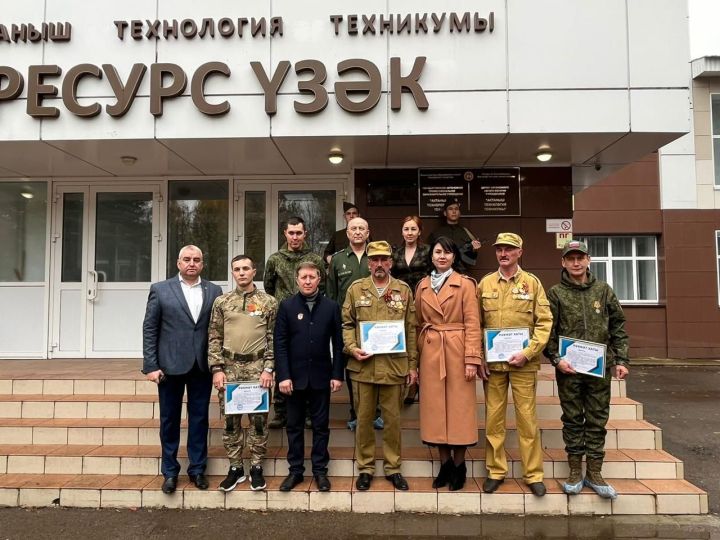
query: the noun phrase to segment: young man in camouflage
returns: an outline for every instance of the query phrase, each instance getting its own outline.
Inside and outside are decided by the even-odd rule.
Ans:
[[[628,375],[628,337],[624,329],[625,317],[616,295],[608,284],[598,279],[588,271],[590,260],[587,244],[573,239],[563,249],[561,262],[563,267],[561,283],[552,287],[548,293],[554,323],[545,353],[556,368],[556,378],[562,410],[563,434],[570,469],[569,478],[561,485],[567,494],[578,494],[584,483],[603,498],[616,498],[616,492],[603,478],[601,472],[604,456],[606,426],[609,416],[611,392],[611,374],[622,380]],[[607,345],[606,376],[601,378],[576,373],[571,364],[560,356],[559,345],[560,336],[584,340]],[[583,455],[587,457],[586,475],[583,481],[581,466]]]
[[[284,229],[285,243],[280,250],[270,255],[266,263],[263,281],[265,292],[275,297],[278,303],[298,292],[296,277],[297,266],[302,262],[311,262],[321,268],[325,267],[319,255],[315,254],[305,242],[307,235],[304,220],[300,217],[290,217],[287,222]],[[274,417],[270,424],[270,428],[282,428],[286,426],[287,418],[287,408],[286,399],[276,386],[274,394]],[[323,271],[319,289],[321,294],[325,294],[325,274]],[[309,420],[306,420],[306,425],[310,428]]]
[[[273,335],[278,303],[272,296],[257,289],[253,283],[256,272],[254,261],[248,255],[238,255],[232,259],[231,266],[237,288],[217,298],[213,305],[209,329],[209,342],[208,361],[213,377],[213,385],[218,391],[220,410],[224,412],[224,383],[236,381],[259,382],[265,388],[272,389],[274,363]],[[264,489],[266,484],[263,474],[262,461],[266,454],[268,438],[267,413],[249,415],[250,426],[245,432],[241,425],[242,415],[224,415],[225,421],[223,441],[230,463],[228,475],[219,486],[220,491],[230,491],[246,479],[242,459],[242,452],[247,445],[250,449],[251,459],[250,478],[252,491]]]

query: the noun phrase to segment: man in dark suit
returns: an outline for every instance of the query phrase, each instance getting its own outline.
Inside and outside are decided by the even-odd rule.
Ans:
[[[330,394],[339,390],[342,386],[344,368],[341,317],[339,304],[320,294],[318,289],[322,270],[313,262],[299,263],[296,273],[299,292],[280,303],[275,326],[275,368],[280,391],[287,396],[287,425],[289,474],[280,486],[280,491],[289,491],[303,481],[304,467],[304,422],[307,406],[312,421],[313,441],[311,454],[312,470],[319,491],[329,491],[331,487],[327,474],[328,456]]]
[[[187,386],[187,406],[188,428],[187,447],[189,460],[188,473],[191,481],[200,489],[207,489],[208,481],[205,472],[207,462],[208,414],[209,400],[212,388],[212,380],[207,361],[209,317],[213,301],[222,294],[221,288],[213,283],[201,280],[200,275],[203,268],[203,253],[197,246],[189,245],[181,248],[177,263],[179,275],[151,285],[143,326],[143,372],[149,380],[158,384],[160,415],[160,436],[162,451],[161,471],[165,479],[161,490],[167,494],[175,492],[180,466],[177,457],[180,438],[180,429],[183,395]]]

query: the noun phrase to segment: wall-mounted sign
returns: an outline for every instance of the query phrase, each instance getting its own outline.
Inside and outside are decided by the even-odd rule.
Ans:
[[[563,249],[567,242],[573,239],[573,235],[571,231],[566,233],[555,233],[556,239],[556,249]]]
[[[482,169],[419,169],[418,174],[418,196],[420,217],[434,217],[441,213],[445,201],[451,198],[456,198],[460,201],[462,216],[469,217],[521,216],[520,197],[520,179],[519,168],[484,168]]]
[[[565,219],[546,219],[546,232],[551,233],[565,233],[572,232],[572,219],[567,218]]]

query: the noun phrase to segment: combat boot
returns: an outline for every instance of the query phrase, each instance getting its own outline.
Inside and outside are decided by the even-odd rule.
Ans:
[[[595,491],[601,498],[615,499],[617,496],[615,489],[606,482],[602,476],[601,472],[603,460],[588,458],[586,476],[584,480],[584,484]]]
[[[567,494],[579,494],[583,486],[582,467],[581,469],[583,456],[580,454],[568,454],[568,461],[570,472],[567,480],[562,485],[563,491]]]
[[[452,459],[448,459],[446,462],[442,463],[439,472],[437,476],[433,481],[432,486],[435,489],[443,487],[447,485],[450,480],[454,469],[454,465]]]

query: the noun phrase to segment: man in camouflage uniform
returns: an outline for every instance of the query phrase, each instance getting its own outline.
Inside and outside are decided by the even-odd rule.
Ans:
[[[224,411],[224,383],[237,381],[258,382],[265,388],[272,389],[274,362],[273,335],[278,303],[272,296],[257,289],[253,283],[256,271],[254,262],[248,255],[238,255],[232,259],[231,266],[237,288],[217,298],[213,305],[209,329],[209,341],[208,362],[213,375],[213,385],[218,391],[221,411]],[[230,463],[228,475],[219,486],[220,491],[231,491],[239,483],[245,480],[242,453],[246,446],[250,448],[251,460],[250,477],[252,490],[264,489],[266,484],[263,474],[262,461],[266,453],[268,438],[267,413],[249,414],[250,427],[245,432],[241,425],[242,415],[227,415],[223,414],[225,421],[223,441]]]
[[[512,388],[524,481],[535,496],[544,496],[546,492],[543,469],[541,440],[537,422],[536,400],[537,373],[540,368],[540,355],[547,342],[552,325],[552,317],[543,287],[539,279],[519,266],[523,243],[522,238],[515,233],[500,233],[494,244],[499,267],[498,271],[488,274],[478,283],[477,291],[482,329],[528,327],[530,335],[529,343],[524,349],[515,353],[505,362],[485,363],[489,378],[484,383],[486,406],[486,461],[488,476],[483,484],[483,492],[490,493],[496,491],[507,475],[508,469],[504,446],[506,431],[506,417],[508,385]]]
[[[359,472],[355,487],[362,491],[368,490],[372,481],[375,467],[375,435],[373,429],[376,406],[379,402],[384,422],[383,447],[385,476],[396,489],[407,490],[409,485],[401,473],[401,450],[400,415],[403,397],[403,385],[415,383],[417,378],[416,320],[414,304],[409,286],[403,282],[391,277],[392,253],[390,245],[383,240],[368,244],[367,252],[370,276],[356,281],[348,289],[342,311],[344,351],[351,357],[347,367],[350,372],[357,420],[355,455]],[[383,321],[400,320],[404,322],[407,353],[374,354],[361,348],[360,323],[364,321]]]
[[[611,394],[611,374],[622,380],[628,375],[628,354],[629,340],[624,328],[625,316],[613,289],[588,271],[590,260],[587,244],[572,239],[564,246],[561,262],[563,267],[561,283],[552,287],[548,294],[554,322],[545,353],[556,368],[556,378],[562,410],[563,434],[570,470],[569,476],[562,488],[568,494],[580,493],[584,483],[603,498],[616,498],[616,492],[602,477],[601,470],[605,453],[604,449]],[[560,336],[607,345],[605,377],[601,378],[577,373],[569,361],[564,359],[559,347]],[[583,481],[581,466],[584,454],[587,458],[587,473]]]
[[[319,255],[313,253],[305,243],[307,232],[304,221],[301,217],[290,217],[287,222],[284,229],[285,243],[280,250],[270,255],[266,263],[263,281],[265,292],[275,297],[278,303],[298,292],[296,277],[297,266],[302,262],[311,262],[320,268],[324,267],[322,259]],[[274,417],[269,426],[271,428],[282,428],[286,426],[287,416],[287,410],[286,397],[278,390],[276,381],[274,396]],[[325,293],[325,276],[324,271],[321,276],[320,295]]]

